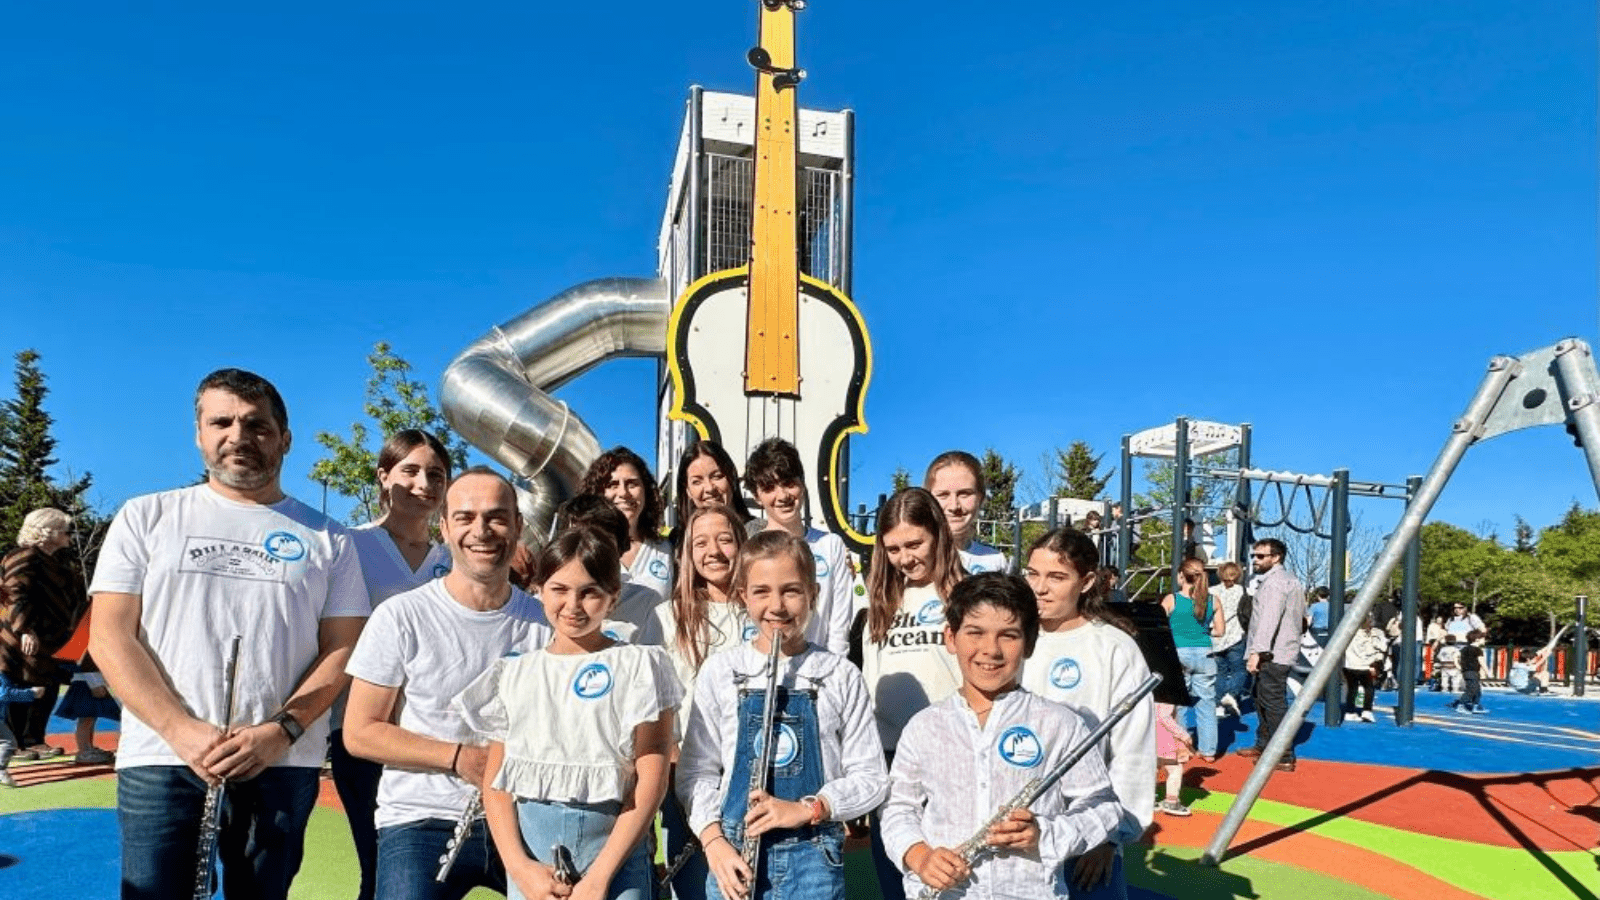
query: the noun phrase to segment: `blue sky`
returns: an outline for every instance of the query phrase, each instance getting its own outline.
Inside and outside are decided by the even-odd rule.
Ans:
[[[1043,490],[1042,455],[1079,438],[1114,459],[1119,436],[1186,416],[1255,425],[1255,462],[1263,467],[1394,482],[1427,469],[1496,353],[1521,354],[1570,335],[1597,338],[1595,6],[1559,0],[1382,3],[898,4],[816,0],[800,17],[801,103],[858,114],[855,298],[867,320],[878,360],[866,405],[871,432],[853,443],[856,500],[870,499],[899,465],[916,472],[941,449],[995,447],[1028,469],[1027,493]],[[41,351],[64,463],[94,473],[101,505],[191,480],[200,465],[192,444],[190,393],[200,375],[223,364],[257,369],[283,388],[297,438],[286,486],[314,503],[315,431],[345,429],[358,416],[368,351],[385,339],[430,383],[472,339],[572,284],[605,275],[653,275],[656,232],[688,85],[748,92],[755,2],[684,4],[283,4],[252,11],[201,3],[142,11],[38,5],[10,9],[0,48],[0,349]],[[1434,514],[1462,525],[1553,522],[1572,501],[1597,502],[1580,454],[1557,428],[1502,436],[1471,452]],[[652,363],[627,361],[601,367],[561,392],[606,443],[652,447]],[[1394,520],[1399,504],[1370,500],[1357,509],[1378,526]]]

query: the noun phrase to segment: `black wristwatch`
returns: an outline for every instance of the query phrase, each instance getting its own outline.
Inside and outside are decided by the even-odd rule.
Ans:
[[[285,710],[271,717],[270,721],[280,726],[287,735],[292,746],[304,733],[304,729],[296,719]]]

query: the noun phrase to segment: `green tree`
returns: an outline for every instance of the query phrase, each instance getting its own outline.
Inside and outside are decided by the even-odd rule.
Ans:
[[[1154,458],[1144,460],[1145,491],[1134,495],[1135,508],[1161,512],[1135,523],[1138,551],[1135,556],[1138,565],[1169,567],[1172,528],[1170,510],[1181,501],[1174,494],[1176,463],[1173,459]],[[1225,520],[1223,509],[1232,504],[1235,482],[1231,480],[1191,478],[1184,517],[1193,519],[1196,523],[1207,522],[1218,525]],[[1237,465],[1237,449],[1195,457],[1191,464],[1206,468],[1231,468]]]
[[[986,491],[985,499],[979,511],[979,527],[980,539],[997,547],[1015,543],[1011,533],[1014,521],[1015,495],[1020,473],[1017,467],[990,446],[979,459]]]
[[[1514,554],[1493,540],[1479,537],[1466,530],[1445,522],[1428,522],[1421,530],[1421,566],[1419,572],[1419,594],[1424,602],[1437,604],[1460,602],[1477,614],[1479,604],[1498,599],[1505,584],[1502,574]]]
[[[0,546],[10,547],[27,513],[40,507],[54,507],[73,516],[80,531],[93,530],[99,521],[85,498],[93,477],[68,475],[63,481],[52,477],[51,471],[58,463],[52,417],[43,406],[49,391],[36,352],[29,349],[15,354],[14,397],[0,405]]]
[[[443,442],[450,453],[452,465],[458,471],[467,465],[467,444],[454,434],[430,400],[426,386],[410,377],[411,365],[393,352],[388,342],[378,342],[367,359],[373,370],[366,384],[364,413],[371,420],[372,428],[361,422],[352,423],[349,438],[329,432],[318,432],[316,439],[328,452],[311,467],[310,477],[334,492],[356,501],[347,519],[354,524],[378,517],[377,449],[369,445],[369,437],[375,436],[379,448],[386,436],[406,428],[416,428],[431,432]]]
[[[1101,499],[1101,495],[1114,473],[1114,469],[1103,475],[1097,473],[1104,454],[1095,455],[1087,442],[1079,440],[1072,442],[1067,449],[1055,448],[1055,482],[1051,496],[1087,500]]]
[[[911,486],[911,477],[909,471],[902,466],[898,466],[891,475],[891,492],[896,493]]]

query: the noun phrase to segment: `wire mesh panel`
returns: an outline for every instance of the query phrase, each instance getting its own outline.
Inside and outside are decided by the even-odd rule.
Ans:
[[[754,163],[752,159],[708,152],[705,158],[707,171],[705,233],[706,260],[703,274],[741,266],[749,262]],[[805,274],[837,286],[842,274],[842,254],[840,172],[827,169],[806,167],[801,169],[799,236],[800,267]]]

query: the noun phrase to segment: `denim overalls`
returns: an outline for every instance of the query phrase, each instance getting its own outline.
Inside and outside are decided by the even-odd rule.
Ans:
[[[843,824],[831,821],[763,834],[757,866],[757,881],[750,900],[844,900]],[[824,784],[818,705],[819,679],[809,679],[813,687],[802,690],[778,686],[774,720],[777,737],[768,792],[775,797],[793,801],[816,793]],[[740,687],[738,708],[739,730],[735,757],[722,810],[722,831],[736,850],[742,848],[752,764],[758,749],[755,739],[761,727],[765,690]],[[723,900],[714,875],[707,880],[707,898]],[[751,680],[743,675],[741,684]]]

